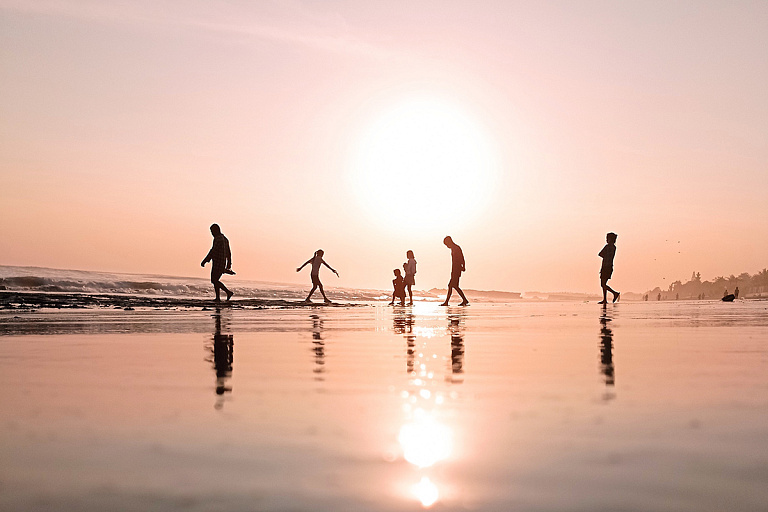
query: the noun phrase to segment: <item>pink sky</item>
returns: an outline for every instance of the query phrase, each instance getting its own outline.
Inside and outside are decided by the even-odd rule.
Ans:
[[[234,267],[242,278],[286,282],[309,281],[294,269],[320,247],[343,278],[326,282],[343,286],[386,287],[411,248],[419,262],[417,289],[446,285],[451,257],[440,241],[448,233],[464,248],[468,268],[461,285],[481,289],[598,291],[599,250],[607,230],[619,233],[614,288],[640,291],[700,272],[704,278],[763,269],[768,263],[768,57],[768,5],[764,2],[391,2],[108,2],[0,1],[0,229],[4,242],[0,264],[206,276],[198,264],[210,246],[209,223],[218,222],[232,243]],[[409,175],[399,176],[391,208],[377,206],[358,178],[364,172],[355,158],[372,126],[414,98],[432,99],[461,115],[489,157],[488,174],[470,172],[455,185],[455,196],[431,204]],[[481,200],[466,196],[476,183],[484,190]],[[419,142],[420,132],[405,135]]]

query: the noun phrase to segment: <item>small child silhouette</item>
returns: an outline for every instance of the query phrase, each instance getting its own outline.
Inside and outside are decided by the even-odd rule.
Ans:
[[[401,274],[400,269],[394,269],[394,273],[395,277],[392,282],[394,288],[392,300],[388,305],[393,305],[396,299],[400,299],[400,305],[405,305],[405,282]]]

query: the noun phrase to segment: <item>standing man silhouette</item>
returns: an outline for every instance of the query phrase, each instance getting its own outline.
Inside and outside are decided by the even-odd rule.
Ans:
[[[229,301],[233,294],[220,280],[221,276],[225,273],[230,274],[235,274],[231,269],[231,263],[232,265],[230,246],[227,238],[222,234],[219,225],[214,223],[210,226],[210,230],[213,237],[213,245],[206,257],[201,263],[202,268],[207,262],[212,260],[211,275],[211,281],[214,286],[216,296],[215,300],[220,302],[220,290],[224,290],[227,295],[226,300]]]
[[[466,270],[464,257],[461,248],[456,244],[455,244],[450,236],[446,236],[443,241],[446,246],[451,250],[452,258],[452,264],[451,277],[448,285],[447,296],[442,306],[448,306],[449,300],[452,294],[452,290],[455,289],[463,300],[459,305],[461,306],[465,306],[469,305],[469,302],[459,286],[459,281],[462,272]]]

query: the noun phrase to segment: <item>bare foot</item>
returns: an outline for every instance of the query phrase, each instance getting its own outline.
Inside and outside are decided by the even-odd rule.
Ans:
[[[471,304],[467,301],[464,301],[460,303],[459,306],[467,306]]]
[[[613,303],[618,302],[620,298],[620,292],[616,292],[614,295],[613,299]]]
[[[447,306],[449,305],[448,302],[443,302],[445,303],[441,303],[440,306]]]
[[[606,304],[606,301],[604,300],[600,301],[599,300],[598,304]]]
[[[233,295],[233,293],[234,292],[230,291],[227,294],[227,296],[226,300],[229,301]]]

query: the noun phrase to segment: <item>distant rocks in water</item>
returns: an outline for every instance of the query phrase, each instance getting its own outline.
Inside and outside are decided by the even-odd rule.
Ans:
[[[725,302],[733,302],[735,299],[735,295],[733,294],[726,294],[721,300]]]

